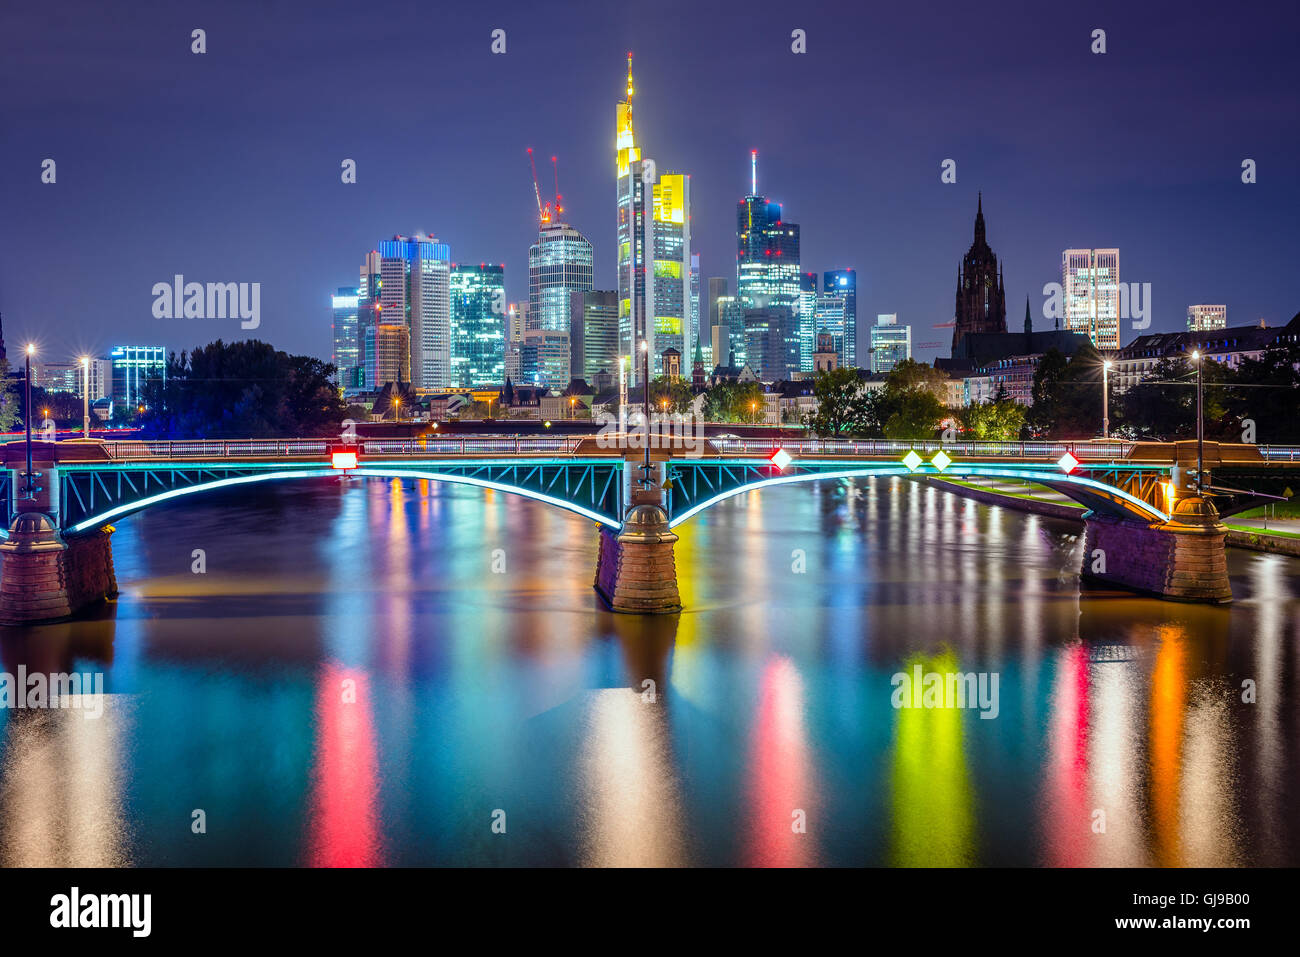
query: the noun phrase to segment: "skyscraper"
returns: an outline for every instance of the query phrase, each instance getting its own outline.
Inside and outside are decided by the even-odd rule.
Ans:
[[[816,297],[815,323],[820,335],[829,337],[837,354],[837,367],[847,367],[845,360],[845,324],[846,298],[832,289],[828,289]]]
[[[166,349],[161,346],[151,346],[127,345],[113,348],[108,356],[112,365],[112,394],[114,406],[131,409],[145,401],[144,389],[152,381],[166,381]]]
[[[598,373],[606,373],[617,378],[619,359],[618,293],[614,290],[596,290],[584,292],[574,291],[571,295],[570,345],[571,349],[571,378],[581,378],[593,385]]]
[[[952,351],[953,358],[961,355],[960,344],[966,333],[1006,332],[1005,292],[997,258],[986,241],[981,192],[978,200],[973,242],[959,267],[955,306]]]
[[[756,193],[756,151],[751,156],[751,192],[737,204],[737,297],[746,310],[755,309],[785,308],[794,316],[797,309],[801,290],[800,275],[800,229],[797,224],[784,222],[782,215],[782,205]]]
[[[618,264],[618,285],[620,316],[620,350],[623,355],[633,356],[637,355],[637,344],[649,335],[646,323],[646,262],[648,254],[646,196],[641,151],[635,142],[633,115],[634,85],[632,71],[632,56],[629,52],[625,99],[616,104],[616,177]],[[630,363],[630,382],[636,384],[641,377],[641,363],[635,361]]]
[[[336,369],[336,385],[341,389],[356,389],[360,387],[361,354],[362,350],[359,322],[359,296],[357,287],[338,287],[336,294],[332,296],[332,332],[333,346],[332,361]]]
[[[816,273],[809,272],[800,274],[800,291],[797,307],[798,322],[800,341],[800,366],[802,371],[813,371],[813,355],[816,350],[818,326],[818,297]]]
[[[1062,282],[1065,330],[1088,335],[1094,346],[1100,349],[1119,349],[1119,314],[1120,298],[1119,275],[1119,249],[1066,249],[1062,255]]]
[[[825,272],[823,278],[823,294],[839,296],[844,299],[842,332],[839,338],[839,366],[852,368],[857,366],[856,277],[856,269],[838,269]]]
[[[577,230],[567,224],[544,222],[541,227],[538,240],[529,250],[529,312],[527,326],[532,330],[568,333],[570,325],[571,293],[593,290],[593,255],[591,243]],[[567,385],[569,377],[566,367],[562,387]]]
[[[769,308],[744,310],[746,361],[761,380],[768,382],[790,380],[800,369],[800,352],[799,331],[793,311],[789,307],[774,306]]]
[[[616,104],[616,184],[620,327],[620,352],[639,357],[639,343],[645,339],[654,358],[651,376],[662,370],[663,352],[672,347],[687,356],[693,326],[692,259],[690,225],[690,176],[679,172],[657,172],[653,160],[644,159],[636,143],[633,120],[634,83],[629,53],[625,99]],[[633,384],[641,378],[640,358],[629,365]]]
[[[701,289],[700,258],[698,253],[691,253],[690,259],[691,263],[690,298],[691,305],[690,314],[690,335],[694,341],[699,342],[701,330]]]
[[[475,264],[452,265],[450,280],[450,295],[452,334],[452,385],[468,387],[503,383],[505,374],[505,308],[504,265]]]
[[[1187,313],[1187,331],[1209,331],[1226,329],[1226,305],[1203,305],[1189,305]]]
[[[443,389],[451,385],[450,247],[431,238],[396,236],[379,243],[378,253],[377,289],[367,283],[367,292],[372,309],[363,311],[365,323],[403,324],[408,332],[409,380],[416,389]],[[376,365],[367,359],[366,370],[383,368],[393,372],[391,361]],[[393,330],[386,330],[382,338],[367,334],[367,341],[391,341]],[[366,388],[381,388],[388,381],[372,382],[367,379]],[[363,275],[374,264],[369,257]],[[364,315],[366,311],[373,312],[373,318]]]
[[[654,331],[651,347],[655,362],[652,374],[667,374],[662,357],[668,349],[677,349],[678,359],[689,354],[692,319],[690,208],[690,176],[681,173],[667,172],[659,175],[653,186],[653,212],[648,270],[653,278]]]
[[[871,346],[870,371],[874,373],[886,373],[892,371],[898,364],[911,357],[911,334],[910,326],[897,324],[897,314],[882,314],[877,316],[877,324],[870,329]]]

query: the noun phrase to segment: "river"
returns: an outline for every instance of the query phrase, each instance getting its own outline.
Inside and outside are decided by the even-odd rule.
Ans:
[[[102,711],[0,709],[0,865],[1300,865],[1300,703],[1296,693],[1300,560],[1230,549],[1233,605],[1210,608],[1079,588],[1080,526],[976,503],[905,479],[880,478],[761,489],[712,507],[677,529],[682,615],[637,619],[605,612],[592,586],[598,536],[590,520],[498,491],[371,479],[324,479],[229,490],[158,506],[119,521],[112,541],[121,597],[74,622],[0,631],[3,672],[103,672]],[[983,707],[897,707],[896,674],[974,673],[997,695]]]

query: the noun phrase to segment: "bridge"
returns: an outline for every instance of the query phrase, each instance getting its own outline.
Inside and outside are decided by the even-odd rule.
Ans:
[[[1220,487],[1218,510],[1195,492],[1196,443],[1105,442],[970,442],[714,438],[649,435],[650,450],[637,447],[646,435],[593,436],[466,436],[411,439],[280,439],[172,441],[66,441],[33,443],[33,480],[25,481],[25,447],[20,441],[4,445],[0,482],[3,576],[0,580],[0,620],[18,621],[63,616],[116,591],[109,541],[113,521],[159,503],[233,486],[344,475],[423,480],[501,490],[573,512],[597,523],[602,539],[595,586],[615,610],[647,613],[679,610],[671,529],[723,500],[758,488],[815,481],[885,476],[1022,479],[1051,487],[1087,507],[1084,575],[1169,598],[1220,602],[1230,600],[1219,515],[1251,507],[1258,501],[1249,491]],[[1280,487],[1300,475],[1300,448],[1204,443],[1205,477]]]

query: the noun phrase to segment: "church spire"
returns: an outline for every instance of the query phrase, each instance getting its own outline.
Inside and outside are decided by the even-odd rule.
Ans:
[[[1029,298],[1027,295],[1026,300],[1025,314],[1024,321],[1024,331],[1026,335],[1032,334],[1032,325],[1030,307]]]
[[[982,210],[982,190],[979,194],[977,209],[977,216],[975,222],[975,232],[974,230],[975,243],[977,246],[985,243],[985,225]]]

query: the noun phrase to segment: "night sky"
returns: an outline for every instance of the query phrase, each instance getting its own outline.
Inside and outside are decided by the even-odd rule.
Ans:
[[[748,188],[750,148],[759,149],[759,185],[802,229],[804,271],[856,267],[860,337],[881,311],[913,325],[919,359],[947,353],[955,287],[957,264],[971,242],[977,191],[983,190],[989,242],[1005,266],[1009,325],[1018,330],[1028,294],[1040,316],[1043,284],[1057,280],[1064,247],[1120,247],[1122,280],[1152,283],[1155,331],[1183,329],[1188,303],[1228,303],[1229,324],[1284,323],[1300,309],[1298,5],[1235,6],[1221,3],[944,4],[401,2],[49,3],[8,5],[0,19],[0,311],[11,358],[30,336],[51,361],[134,341],[178,348],[254,335],[289,351],[330,357],[329,294],[355,282],[363,255],[383,237],[425,231],[450,244],[454,262],[504,262],[510,300],[527,298],[527,251],[536,234],[536,211],[525,148],[535,148],[544,193],[551,191],[549,156],[558,154],[568,220],[595,244],[597,288],[615,287],[614,104],[622,96],[626,51],[635,51],[638,143],[661,169],[692,173],[694,245],[707,276],[735,277],[735,207]],[[262,283],[261,329],[245,334],[236,320],[154,319],[151,287],[178,272],[189,280]],[[358,161],[358,184],[340,183],[342,159]],[[490,54],[490,32],[507,30],[507,54]],[[1090,53],[1092,29],[1107,30],[1107,54]],[[207,30],[207,54],[190,53],[193,28]],[[939,182],[943,159],[957,160],[957,184]],[[41,161],[57,160],[57,184],[41,184]],[[1241,183],[1242,159],[1258,162],[1258,183]],[[790,52],[792,29],[807,31],[807,54]]]

